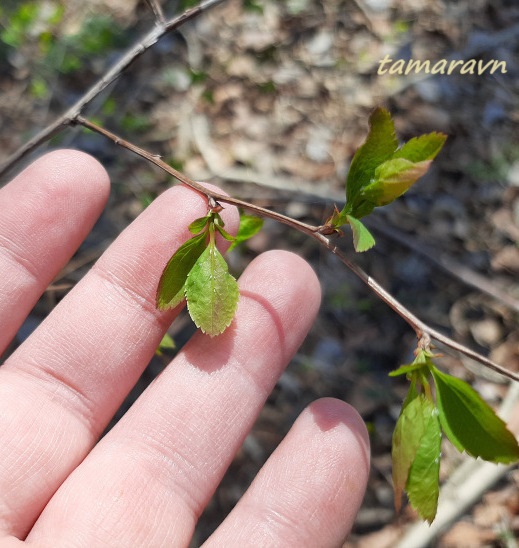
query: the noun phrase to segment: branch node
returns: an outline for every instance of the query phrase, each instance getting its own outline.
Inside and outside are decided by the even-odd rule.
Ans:
[[[224,209],[222,205],[212,196],[211,195],[207,195],[208,199],[208,204],[211,211],[211,212],[215,213],[219,213]]]
[[[431,338],[429,334],[421,329],[417,331],[418,345],[417,345],[420,350],[429,351],[430,351],[431,345]]]
[[[332,236],[341,237],[345,234],[344,233],[341,229],[334,227],[331,225],[326,224],[317,227],[316,232],[324,236]]]

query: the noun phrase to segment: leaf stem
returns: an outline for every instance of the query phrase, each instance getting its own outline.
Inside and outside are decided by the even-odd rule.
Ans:
[[[209,224],[209,242],[210,246],[214,248],[215,246],[215,228],[214,221],[211,221]]]
[[[313,238],[339,258],[339,260],[357,276],[384,302],[409,324],[415,332],[421,347],[427,350],[432,339],[437,341],[452,349],[457,351],[478,362],[484,366],[512,380],[519,381],[519,374],[508,370],[498,364],[430,327],[410,311],[358,265],[350,261],[338,247],[332,243],[328,235],[330,227],[326,225],[314,226],[262,207],[208,189],[162,161],[159,156],[154,155],[77,114],[72,123],[81,125],[108,138],[116,144],[131,151],[157,166],[182,183],[190,187],[207,198],[209,202],[213,200],[225,203],[246,209],[259,215],[267,217],[289,226]]]

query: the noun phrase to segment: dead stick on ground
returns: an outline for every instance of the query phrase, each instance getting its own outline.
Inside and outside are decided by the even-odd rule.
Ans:
[[[155,17],[158,24],[161,25],[165,23],[165,17],[160,3],[159,0],[146,0],[148,5],[149,5],[153,12]]]
[[[156,26],[140,40],[114,65],[63,115],[45,128],[26,143],[10,156],[5,163],[0,166],[0,177],[10,170],[15,164],[39,146],[72,124],[86,106],[121,75],[123,71],[167,33],[174,31],[190,20],[194,19],[202,13],[223,2],[225,0],[204,0],[198,5],[163,23],[157,22]]]

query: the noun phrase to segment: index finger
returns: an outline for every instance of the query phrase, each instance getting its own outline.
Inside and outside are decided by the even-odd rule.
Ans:
[[[0,331],[0,354],[3,352],[45,289],[59,271],[67,262],[90,231],[105,205],[109,192],[109,182],[107,172],[95,159],[79,151],[60,150],[45,155],[36,161],[0,190],[0,318],[2,327]]]

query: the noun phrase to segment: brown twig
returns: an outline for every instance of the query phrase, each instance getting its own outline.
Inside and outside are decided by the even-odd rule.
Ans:
[[[298,230],[312,237],[334,254],[378,296],[411,326],[419,340],[427,345],[433,339],[477,361],[486,367],[518,382],[519,375],[504,368],[498,364],[430,327],[410,311],[361,268],[349,260],[335,244],[328,238],[326,225],[316,226],[310,225],[273,211],[208,189],[170,166],[161,160],[159,156],[152,154],[78,115],[73,122],[83,126],[106,137],[118,145],[131,151],[157,166],[182,183],[192,188],[209,199],[243,208],[262,216],[268,217]]]
[[[203,0],[200,4],[162,23],[158,21],[154,28],[141,39],[92,86],[72,107],[59,118],[46,127],[11,155],[0,167],[0,177],[6,173],[18,162],[42,144],[60,132],[65,128],[73,124],[75,120],[89,103],[118,78],[126,68],[165,35],[181,27],[184,23],[197,17],[202,13],[223,2],[225,0]]]
[[[191,115],[191,122],[194,142],[208,167],[211,174],[225,180],[251,184],[297,194],[300,200],[302,195],[313,200],[317,199],[324,203],[344,204],[345,200],[344,191],[340,192],[334,188],[316,185],[304,180],[285,177],[278,177],[272,174],[265,174],[253,171],[249,168],[234,167],[228,168],[220,168],[218,162],[214,161],[215,154],[211,154],[215,147],[209,136],[209,124],[203,115]],[[421,240],[402,232],[387,222],[381,222],[369,216],[365,223],[369,229],[373,229],[402,245],[407,247],[434,265],[440,268],[463,283],[485,293],[515,312],[519,312],[519,299],[515,298],[506,287],[472,270],[454,259],[447,254],[427,245]]]
[[[78,115],[73,122],[81,125],[108,138],[116,144],[133,152],[159,167],[171,175],[179,181],[189,186],[208,198],[212,198],[219,202],[223,202],[240,207],[252,210],[260,215],[271,218],[285,224],[295,227],[306,234],[312,234],[320,230],[321,227],[315,227],[259,206],[209,190],[201,184],[193,180],[162,161],[158,155],[154,155],[123,139],[103,128]]]

